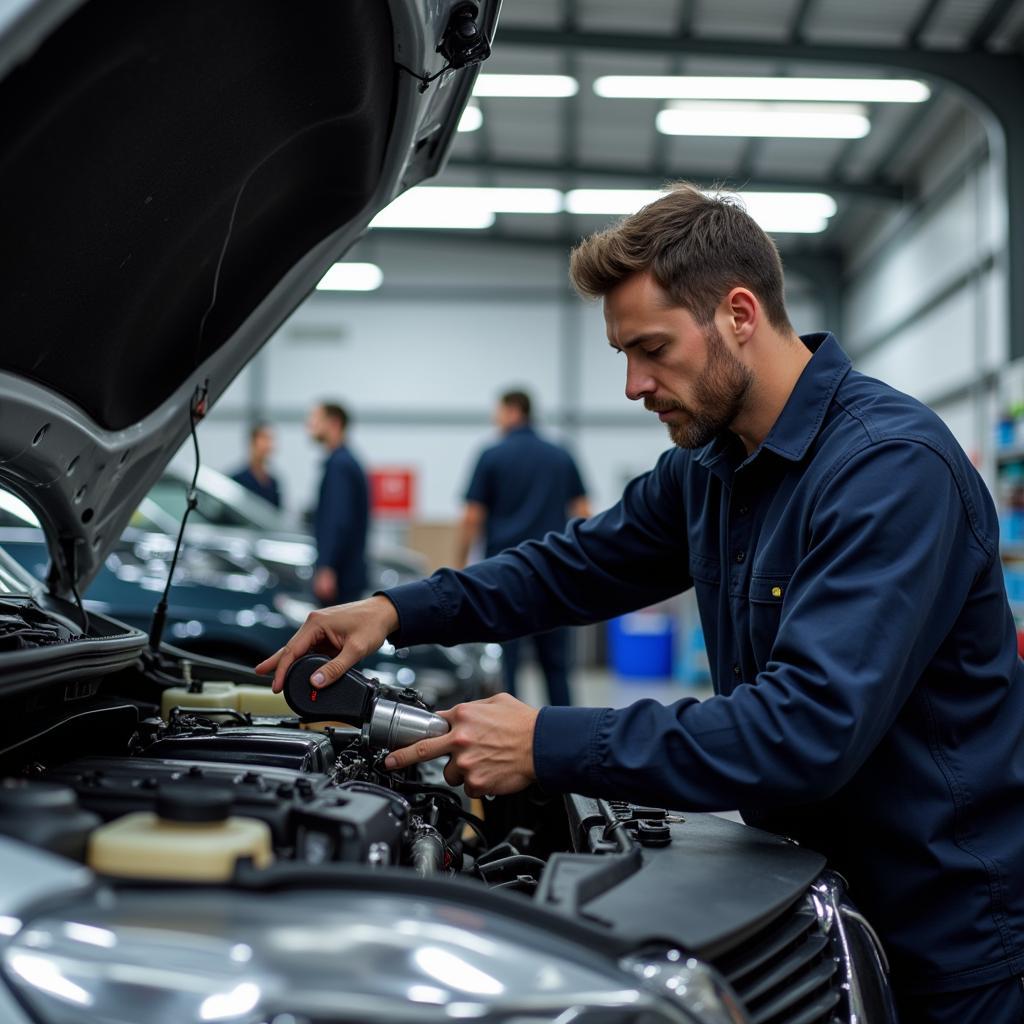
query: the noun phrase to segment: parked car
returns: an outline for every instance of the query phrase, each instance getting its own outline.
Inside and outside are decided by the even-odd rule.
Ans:
[[[295,587],[295,577],[272,571],[254,557],[248,540],[216,542],[213,536],[183,543],[175,572],[165,629],[166,639],[182,650],[252,665],[286,643],[315,606],[302,590],[297,593],[281,584],[282,574]],[[148,634],[158,600],[165,589],[177,533],[162,521],[162,512],[145,498],[84,595],[84,607],[91,612],[101,612]],[[501,651],[498,645],[471,644],[448,648],[429,644],[397,649],[388,644],[361,661],[360,668],[420,689],[432,705],[448,707],[460,701],[483,698],[499,691],[501,684]],[[0,545],[36,578],[44,581],[50,566],[50,554],[37,517],[21,499],[0,488]],[[395,568],[376,566],[374,571],[385,587]]]
[[[252,664],[284,644],[305,619],[312,606],[299,595],[289,594],[263,565],[243,555],[191,544],[183,546],[176,568],[165,630],[166,638],[183,649]],[[111,550],[84,595],[84,605],[89,612],[101,612],[148,634],[156,605],[164,590],[174,548],[174,539],[166,534],[128,526]],[[24,501],[0,489],[0,545],[37,579],[45,580],[50,566],[50,552],[38,520]]]
[[[197,504],[190,516],[185,536],[189,543],[262,564],[294,592],[312,578],[316,555],[315,539],[303,533],[278,508],[218,471],[200,466],[195,484]],[[463,700],[485,697],[502,690],[501,645],[468,643],[449,648],[429,644],[397,649],[388,643],[361,663],[362,668],[393,675],[403,684],[421,689],[431,704],[446,707]],[[170,536],[176,535],[192,481],[172,471],[164,472],[138,510],[149,526],[162,529]],[[369,559],[369,593],[421,578],[427,573],[427,561],[421,554],[399,546],[376,544]],[[305,598],[278,597],[276,606],[301,622],[315,606]]]
[[[202,465],[197,476],[196,489],[197,505],[190,516],[186,536],[188,540],[255,558],[275,572],[307,583],[312,579],[317,552],[314,538],[302,530],[300,525],[268,501],[248,490],[226,475]],[[376,544],[371,550],[369,588],[371,592],[420,578],[427,573],[428,561],[417,552],[392,545]],[[140,508],[150,521],[168,533],[175,533],[185,509],[190,480],[176,472],[167,471],[157,481]]]
[[[881,949],[819,853],[718,817],[535,791],[485,802],[481,818],[431,765],[384,773],[373,715],[426,715],[414,690],[362,684],[369,701],[337,724],[310,728],[276,715],[159,714],[165,692],[249,700],[266,682],[239,666],[150,644],[145,634],[80,603],[149,490],[205,411],[325,271],[396,194],[440,169],[496,21],[496,0],[136,3],[21,0],[0,17],[0,196],[5,197],[2,314],[7,343],[0,350],[0,484],[29,505],[41,523],[51,559],[45,587],[0,553],[0,906],[0,1019],[7,1024],[181,1024],[204,1021],[288,1024],[443,1021],[738,1024],[881,1024],[892,1019]]]

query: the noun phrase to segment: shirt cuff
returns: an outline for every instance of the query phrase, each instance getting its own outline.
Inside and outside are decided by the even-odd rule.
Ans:
[[[421,643],[436,642],[442,616],[435,593],[428,580],[420,580],[377,592],[392,602],[399,617],[399,628],[386,639],[396,647],[405,647]]]
[[[550,792],[579,792],[583,794],[591,792],[596,784],[600,786],[601,753],[599,749],[601,727],[607,716],[612,714],[613,709],[551,706],[541,708],[536,720],[533,742],[534,772],[541,787]]]

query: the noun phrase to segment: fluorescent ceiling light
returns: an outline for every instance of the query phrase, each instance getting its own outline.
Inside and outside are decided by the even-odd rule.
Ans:
[[[755,77],[644,76],[603,76],[595,80],[593,89],[597,95],[608,98],[775,100],[830,102],[892,103],[922,103],[931,95],[929,87],[921,81],[902,79],[867,79]]]
[[[861,106],[808,103],[682,101],[677,101],[659,112],[656,118],[657,129],[666,135],[786,138],[861,138],[870,131],[870,122]]]
[[[483,114],[479,106],[469,104],[463,111],[457,127],[457,132],[472,132],[477,130],[481,127],[483,119]]]
[[[562,211],[562,195],[557,189],[541,188],[505,188],[429,186],[414,188],[400,196],[371,222],[371,227],[406,227],[483,229],[493,225],[496,213],[553,214]]]
[[[828,218],[836,212],[836,204],[832,197],[824,193],[790,193],[743,192],[735,194],[763,230],[772,233],[819,233],[827,227]],[[665,192],[657,190],[610,189],[577,189],[566,193],[564,209],[573,214],[621,215],[634,213],[642,207],[664,196]]]
[[[666,194],[660,190],[614,189],[576,189],[564,194],[555,189],[423,186],[414,188],[397,199],[374,219],[372,227],[445,229],[449,228],[484,229],[493,225],[497,213],[556,214],[564,211],[575,214],[620,215],[632,213]],[[782,193],[747,192],[735,193],[755,220],[768,232],[821,232],[836,209],[835,201],[825,193]]]
[[[336,263],[330,267],[317,286],[317,290],[334,290],[373,291],[380,287],[383,277],[381,269],[376,264],[352,262],[350,263]]]
[[[489,228],[496,220],[493,212],[481,209],[454,210],[422,208],[395,209],[395,203],[377,215],[371,222],[370,228],[404,228],[477,230]]]
[[[474,86],[473,95],[478,97],[561,98],[574,96],[578,91],[578,83],[575,78],[565,75],[503,74],[484,74],[479,75]]]
[[[566,211],[573,214],[590,215],[623,215],[633,213],[666,194],[659,190],[621,189],[598,189],[576,189],[566,192],[565,205]]]

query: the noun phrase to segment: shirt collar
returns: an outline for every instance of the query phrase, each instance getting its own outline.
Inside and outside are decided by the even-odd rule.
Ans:
[[[801,335],[801,340],[814,354],[802,372],[782,411],[763,443],[751,457],[755,457],[761,449],[767,449],[791,461],[798,461],[803,458],[820,429],[829,405],[839,386],[851,367],[851,361],[830,331]],[[710,469],[719,467],[736,441],[735,435],[726,430],[695,454],[695,460]]]
[[[761,446],[791,461],[801,460],[819,432],[827,410],[840,384],[851,368],[851,362],[835,337],[829,331],[801,336],[801,340],[814,354],[802,372],[781,413]]]

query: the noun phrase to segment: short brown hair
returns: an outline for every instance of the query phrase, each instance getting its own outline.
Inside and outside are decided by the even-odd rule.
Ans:
[[[320,407],[326,417],[338,423],[342,429],[347,429],[350,418],[345,408],[338,403],[325,401],[320,403]]]
[[[531,420],[532,404],[529,394],[522,390],[511,390],[503,393],[500,399],[501,404],[505,405],[518,410],[525,421]]]
[[[735,286],[747,287],[758,297],[771,324],[779,330],[792,329],[785,309],[782,264],[775,244],[734,198],[720,193],[708,195],[688,182],[677,182],[670,185],[666,194],[612,227],[587,237],[572,250],[569,275],[576,290],[585,297],[603,297],[633,274],[649,270],[673,303],[687,309],[699,324],[708,326],[721,299]]]

